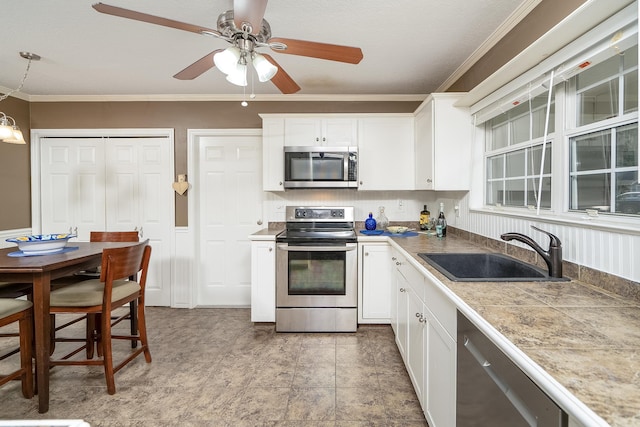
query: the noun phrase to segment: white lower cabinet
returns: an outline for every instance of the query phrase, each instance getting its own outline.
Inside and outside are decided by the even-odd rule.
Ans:
[[[396,338],[396,343],[401,354],[428,423],[430,427],[446,427],[455,426],[456,391],[456,307],[438,288],[431,277],[427,277],[407,261],[407,256],[393,247],[390,252],[392,271],[392,298],[391,322]]]
[[[406,362],[408,335],[408,293],[409,285],[407,280],[400,270],[400,267],[406,259],[395,250],[392,257],[392,264],[394,267],[392,271],[393,279],[393,283],[395,291],[395,297],[391,299],[395,302],[394,315],[392,319],[392,325],[394,328],[396,343],[403,359]]]
[[[442,427],[455,426],[456,390],[455,386],[456,380],[456,342],[441,325],[430,310],[425,307],[424,312],[425,322],[423,339],[426,357],[423,381],[424,389],[423,409],[430,427]],[[456,307],[452,307],[454,314]]]
[[[391,316],[391,306],[390,302],[392,290],[391,267],[388,261],[390,252],[390,246],[385,242],[372,243],[359,243],[359,259],[358,292],[359,297],[358,312],[358,323],[383,324],[389,324]]]
[[[426,345],[424,329],[424,305],[415,292],[410,286],[407,290],[408,309],[407,316],[407,331],[408,335],[407,344],[407,355],[405,359],[407,369],[415,390],[417,396],[423,408],[425,407],[425,389],[424,384],[425,370]]]
[[[251,242],[251,322],[275,322],[276,306],[276,279],[275,270],[276,266],[275,255],[275,241],[263,241],[257,240]]]

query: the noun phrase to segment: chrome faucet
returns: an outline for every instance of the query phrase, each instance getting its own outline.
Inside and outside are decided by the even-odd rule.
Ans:
[[[546,251],[541,247],[531,238],[523,234],[510,232],[501,235],[501,239],[506,241],[515,240],[525,243],[535,250],[544,260],[548,268],[550,277],[558,278],[562,278],[562,245],[560,239],[556,236],[532,225],[531,228],[541,232],[549,236],[550,240],[549,249]]]

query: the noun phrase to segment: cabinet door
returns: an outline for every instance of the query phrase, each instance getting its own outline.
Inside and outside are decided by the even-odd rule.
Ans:
[[[425,325],[425,340],[426,368],[424,372],[424,401],[423,406],[430,427],[445,427],[455,425],[456,387],[456,343],[434,318],[432,313],[425,309],[425,314],[427,321]]]
[[[284,146],[322,146],[322,126],[320,118],[308,117],[303,117],[299,118],[284,118]]]
[[[42,138],[41,143],[41,233],[60,233],[70,232],[78,233],[78,241],[88,241],[91,230],[105,230],[105,164],[104,145],[101,138]]]
[[[322,126],[321,145],[328,146],[357,146],[358,142],[357,135],[358,127],[358,123],[356,119],[346,118],[329,118],[322,120]]]
[[[455,107],[455,103],[460,99],[461,94],[431,94],[424,103],[417,115],[415,160],[416,170],[416,189],[451,190],[468,190],[470,186],[471,145],[472,133],[471,119],[468,109]]]
[[[424,409],[424,365],[425,361],[424,344],[424,307],[422,302],[410,287],[407,293],[408,299],[408,337],[406,366],[417,396]]]
[[[275,322],[276,304],[275,296],[276,292],[275,275],[275,242],[267,241],[253,241],[251,244],[251,322]]]
[[[396,282],[397,308],[396,341],[399,351],[406,363],[408,335],[408,307],[409,301],[408,299],[409,285],[403,275],[397,270],[395,270]]]
[[[284,191],[284,119],[280,118],[265,118],[263,121],[263,144],[262,148],[263,152],[263,191]]]
[[[398,252],[394,248],[390,248],[390,260],[386,260],[389,266],[391,283],[390,304],[390,319],[393,332],[397,336],[398,332],[397,328],[398,320],[398,301],[399,295],[398,276],[400,275],[397,269],[396,262],[398,262]]]
[[[359,139],[359,160],[358,164],[359,174],[359,190],[413,190],[415,185],[414,168],[414,120],[412,116],[400,116],[396,117],[387,117],[365,118],[360,120]]]
[[[416,189],[423,190],[430,190],[434,189],[434,165],[433,116],[433,102],[429,102],[420,110],[415,119],[415,136],[416,140],[415,149],[415,169]]]
[[[387,243],[381,243],[379,244],[362,244],[361,249],[362,268],[361,271],[361,288],[359,293],[361,297],[359,306],[361,313],[361,323],[384,323],[389,324],[391,316],[391,307],[390,303],[391,295],[391,266],[388,261],[389,257],[390,249]]]

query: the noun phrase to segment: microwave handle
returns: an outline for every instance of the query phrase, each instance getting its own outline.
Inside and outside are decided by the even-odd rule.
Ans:
[[[279,250],[288,251],[293,251],[316,252],[325,252],[329,251],[338,252],[344,252],[356,250],[357,245],[352,243],[348,243],[344,246],[291,246],[287,244],[278,244],[277,247]]]

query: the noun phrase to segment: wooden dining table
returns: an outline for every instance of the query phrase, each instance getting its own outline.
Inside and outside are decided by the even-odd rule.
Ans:
[[[61,253],[57,253],[34,256],[9,256],[9,254],[18,251],[17,246],[0,249],[0,282],[32,283],[32,300],[33,304],[35,341],[34,355],[36,363],[38,407],[40,413],[46,413],[49,408],[49,391],[50,331],[51,325],[49,313],[50,307],[50,284],[53,279],[70,275],[83,270],[94,268],[100,265],[103,249],[108,248],[129,246],[134,243],[120,242],[68,242],[67,248],[78,248]]]

